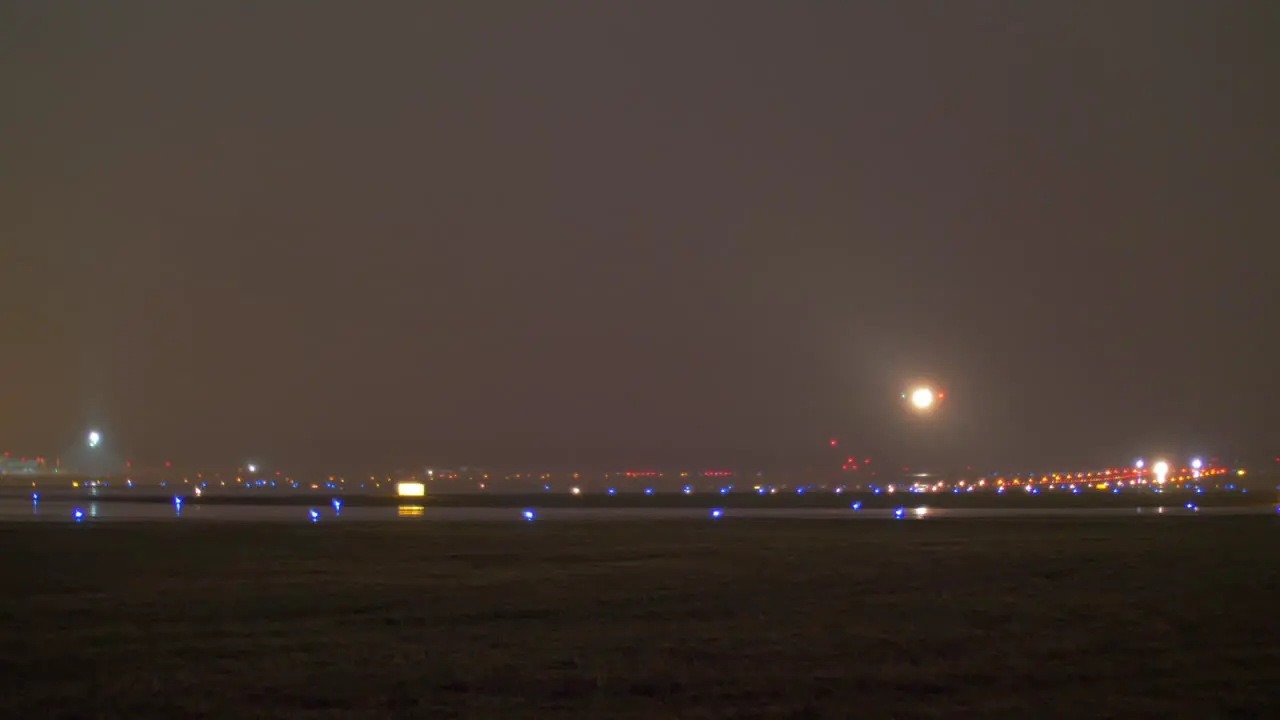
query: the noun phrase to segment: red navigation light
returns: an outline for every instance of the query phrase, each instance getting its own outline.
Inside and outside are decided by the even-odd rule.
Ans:
[[[171,467],[171,462],[169,461],[165,461],[164,466],[167,468]]]
[[[832,447],[836,447],[837,445],[837,441],[836,439],[833,439],[829,440],[829,446]],[[1280,458],[1277,458],[1278,461],[1280,461]]]

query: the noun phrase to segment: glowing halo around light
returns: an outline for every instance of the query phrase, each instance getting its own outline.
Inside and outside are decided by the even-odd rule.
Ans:
[[[1168,463],[1162,460],[1155,463],[1152,469],[1156,477],[1156,482],[1159,484],[1164,484],[1170,468]]]
[[[98,447],[102,439],[101,434],[95,430],[89,432],[87,436],[87,443],[90,448],[94,448]]]
[[[926,409],[932,406],[935,400],[934,394],[931,388],[922,387],[914,390],[911,395],[911,399],[912,405],[919,409]]]

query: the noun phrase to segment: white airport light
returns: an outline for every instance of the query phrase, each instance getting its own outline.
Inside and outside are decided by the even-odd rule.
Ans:
[[[256,473],[257,471],[257,467],[256,465],[251,463],[252,464],[248,464],[247,469],[249,473]]]
[[[1139,457],[1134,463],[1134,467],[1140,470],[1145,467],[1145,461]]]
[[[95,448],[100,445],[102,438],[101,434],[96,430],[94,431],[90,431],[87,436],[87,443],[90,448]]]
[[[1161,460],[1156,462],[1153,466],[1153,471],[1156,477],[1156,482],[1160,484],[1165,483],[1169,468],[1169,464],[1165,461]]]
[[[402,482],[397,484],[397,495],[401,497],[421,497],[425,496],[425,484],[418,482]]]
[[[926,410],[932,407],[935,402],[935,393],[930,387],[918,387],[911,392],[910,399],[912,405],[919,410]]]
[[[1201,458],[1196,457],[1191,460],[1191,468],[1198,471],[1203,467],[1203,462]]]

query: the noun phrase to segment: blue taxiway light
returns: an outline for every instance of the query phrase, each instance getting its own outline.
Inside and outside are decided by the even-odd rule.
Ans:
[[[340,514],[342,507],[342,501],[336,498],[332,500],[332,505],[334,509],[335,513]]]
[[[532,521],[535,519],[536,515],[534,511],[530,509],[527,509],[522,512],[522,517],[527,521]]]
[[[80,522],[83,520],[85,513],[79,508],[75,508],[72,515],[74,522]]]
[[[902,507],[898,507],[893,511],[893,515],[895,519],[902,519],[905,515],[905,509]]]
[[[716,508],[711,510],[711,519],[717,519],[722,518],[723,512],[720,508]]]
[[[320,513],[315,509],[309,509],[309,517],[312,523],[317,523],[320,517]]]
[[[850,506],[852,510],[857,511],[861,510],[863,504],[859,501],[855,501]]]
[[[616,494],[616,489],[614,488],[610,488],[607,490],[607,494],[612,495]]]
[[[652,495],[653,493],[653,489],[651,488],[645,488],[644,493],[646,495]]]

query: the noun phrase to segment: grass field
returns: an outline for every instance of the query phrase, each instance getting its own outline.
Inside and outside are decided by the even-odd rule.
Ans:
[[[745,522],[321,525],[1,525],[0,717],[604,717],[1080,717],[1264,717],[1280,713],[1280,519],[1195,517],[1084,521]]]

